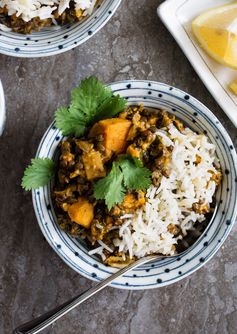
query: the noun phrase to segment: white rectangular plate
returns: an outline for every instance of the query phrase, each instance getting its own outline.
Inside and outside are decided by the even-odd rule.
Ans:
[[[201,13],[211,8],[232,2],[233,1],[227,0],[167,0],[158,7],[158,14],[161,19],[182,49],[188,59],[210,92],[225,112],[235,125],[237,128],[237,97],[227,87],[232,80],[237,79],[237,71],[219,64],[208,56],[200,47],[197,42],[195,37],[192,32],[191,25],[192,20]]]

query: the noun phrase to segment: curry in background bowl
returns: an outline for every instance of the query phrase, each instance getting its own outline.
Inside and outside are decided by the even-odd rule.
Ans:
[[[28,34],[34,31],[39,31],[45,27],[60,26],[69,23],[71,24],[80,21],[90,15],[93,11],[98,2],[97,0],[70,0],[48,1],[43,0],[31,1],[27,1],[23,2],[19,0],[12,1],[10,0],[1,0],[0,5],[0,30],[7,31],[11,31],[19,33]]]
[[[108,22],[115,12],[122,0],[66,0],[54,1],[48,0],[20,1],[0,0],[0,53],[12,56],[28,58],[50,56],[65,52],[83,43],[94,35]]]

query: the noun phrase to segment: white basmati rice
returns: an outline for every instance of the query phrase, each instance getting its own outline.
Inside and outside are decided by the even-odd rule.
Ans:
[[[97,254],[100,255],[103,261],[107,258],[106,257],[103,252],[104,248],[105,247],[101,246],[99,247],[98,247],[94,249],[89,251],[88,253],[89,255],[93,255]]]
[[[43,20],[44,19],[53,18],[53,11],[57,9],[60,16],[70,5],[70,0],[0,0],[0,7],[4,8],[6,6],[9,17],[14,14],[18,17],[20,16],[25,22],[29,22],[32,18],[38,17]],[[83,10],[85,15],[91,14],[95,5],[96,0],[73,0],[76,10]],[[5,30],[5,25],[0,25],[0,30]]]
[[[103,248],[104,249],[105,249],[111,253],[113,252],[113,250],[103,242],[100,240],[98,240],[98,242]]]
[[[212,173],[219,173],[214,165],[218,164],[215,154],[215,146],[209,142],[207,137],[202,134],[197,134],[188,128],[181,133],[172,123],[168,128],[157,131],[156,135],[161,138],[164,145],[173,147],[170,163],[168,167],[170,171],[169,177],[162,176],[159,186],[157,188],[153,185],[149,188],[146,194],[146,203],[143,208],[138,210],[133,214],[127,214],[121,217],[123,223],[119,230],[119,237],[113,241],[115,247],[124,254],[128,253],[131,258],[135,256],[139,258],[152,253],[158,253],[166,255],[171,255],[175,254],[175,246],[178,240],[187,234],[187,230],[192,230],[195,222],[202,222],[205,218],[205,215],[196,213],[193,209],[193,204],[198,203],[204,203],[209,205],[212,201],[216,188],[216,183],[211,180]],[[178,236],[175,236],[167,229],[170,224],[177,226],[181,232]],[[201,159],[200,163],[196,164],[197,154]]]

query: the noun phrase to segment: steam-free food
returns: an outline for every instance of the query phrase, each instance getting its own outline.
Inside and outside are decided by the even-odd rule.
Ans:
[[[33,31],[39,31],[44,27],[59,26],[64,24],[77,22],[91,14],[98,0],[23,0],[0,0],[0,30],[7,31],[12,31],[27,34]]]
[[[69,107],[60,107],[56,113],[56,125],[66,136],[59,145],[58,159],[54,162],[49,159],[35,159],[30,167],[26,169],[22,184],[25,189],[36,188],[45,184],[54,176],[54,185],[52,191],[52,197],[59,226],[68,233],[85,241],[89,249],[89,254],[99,256],[106,265],[121,267],[138,258],[151,254],[174,255],[179,252],[179,245],[192,233],[200,234],[200,228],[209,220],[215,205],[215,194],[222,177],[214,143],[210,142],[206,134],[194,132],[172,114],[164,110],[145,108],[140,102],[136,105],[127,105],[127,101],[119,96],[114,96],[112,92],[95,78],[90,78],[83,81],[80,87],[73,90]]]

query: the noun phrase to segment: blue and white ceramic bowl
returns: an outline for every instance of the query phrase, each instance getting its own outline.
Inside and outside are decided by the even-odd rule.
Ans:
[[[34,32],[29,35],[25,35],[13,32],[6,32],[0,31],[0,53],[12,56],[29,58],[34,57],[42,57],[54,55],[67,51],[83,43],[91,37],[103,27],[113,15],[120,4],[121,0],[101,0],[90,16],[85,18],[83,21],[73,24],[67,24],[56,30],[53,28],[45,28],[39,32]]]
[[[237,158],[231,139],[216,117],[202,104],[191,96],[180,90],[158,82],[138,81],[121,81],[110,85],[114,93],[127,98],[129,104],[143,103],[147,107],[156,109],[161,107],[176,115],[192,129],[206,134],[216,146],[223,173],[223,180],[216,195],[217,207],[215,214],[208,226],[197,242],[181,255],[174,258],[168,258],[144,265],[130,272],[112,283],[112,287],[127,289],[149,289],[164,286],[175,282],[189,275],[204,265],[217,251],[221,246],[230,232],[235,220],[237,212]],[[100,281],[115,272],[115,268],[104,266],[98,258],[89,256],[87,248],[80,240],[73,238],[62,231],[57,224],[50,194],[50,185],[33,191],[33,202],[39,225],[46,239],[55,251],[69,266],[82,275],[93,280]],[[63,138],[59,130],[55,128],[54,124],[50,125],[44,136],[38,148],[37,157],[43,157],[54,158],[56,153],[58,144]]]

